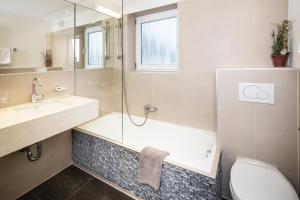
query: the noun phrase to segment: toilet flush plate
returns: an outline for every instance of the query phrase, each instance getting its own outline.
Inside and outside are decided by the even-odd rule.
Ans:
[[[239,82],[239,101],[245,102],[256,103],[271,104],[275,104],[275,93],[274,91],[275,87],[273,83],[245,83],[241,82],[240,84]]]

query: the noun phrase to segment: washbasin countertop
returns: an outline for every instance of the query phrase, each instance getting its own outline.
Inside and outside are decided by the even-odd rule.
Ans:
[[[15,106],[8,107],[0,109],[0,129],[6,128],[12,126],[39,118],[56,113],[68,110],[78,106],[97,102],[97,100],[75,96],[63,96],[59,97],[53,98],[43,100],[36,104],[28,103]]]

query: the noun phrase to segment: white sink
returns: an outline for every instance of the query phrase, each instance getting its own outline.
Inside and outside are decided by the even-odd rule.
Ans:
[[[16,111],[20,114],[28,116],[36,115],[40,115],[47,114],[52,112],[56,112],[59,110],[63,110],[67,108],[69,106],[55,102],[46,102],[48,103],[43,103],[31,105],[19,108],[16,108],[15,111]]]
[[[77,126],[98,117],[98,100],[74,96],[66,96],[42,101],[42,102],[35,104],[31,104],[31,103],[0,109],[0,157],[40,141],[48,138]]]

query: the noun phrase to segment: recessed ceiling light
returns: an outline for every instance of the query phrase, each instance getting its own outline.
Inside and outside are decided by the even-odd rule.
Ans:
[[[65,13],[70,13],[70,10],[65,10]]]
[[[104,14],[117,18],[121,18],[121,14],[111,10],[99,5],[98,4],[96,10]]]

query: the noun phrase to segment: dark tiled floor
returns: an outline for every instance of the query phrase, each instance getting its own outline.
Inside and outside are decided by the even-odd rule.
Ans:
[[[80,169],[72,165],[40,185],[36,187],[29,192],[17,199],[20,200],[133,200],[133,199],[124,194],[101,181],[88,174]]]

